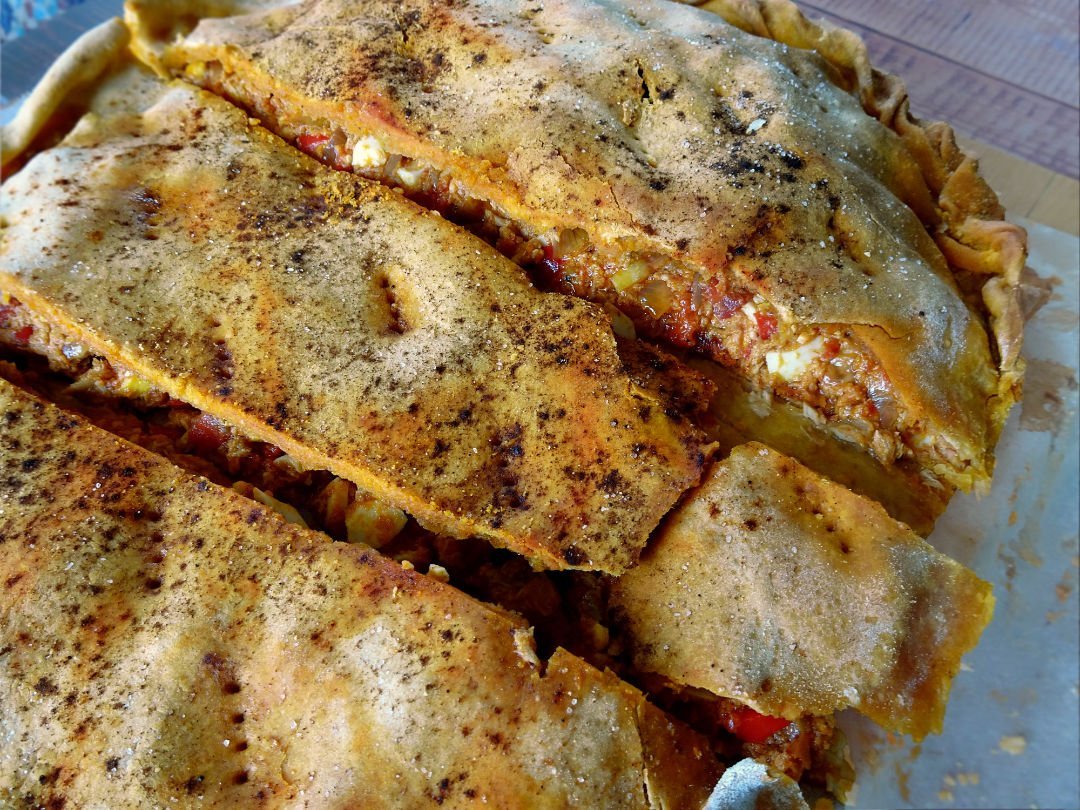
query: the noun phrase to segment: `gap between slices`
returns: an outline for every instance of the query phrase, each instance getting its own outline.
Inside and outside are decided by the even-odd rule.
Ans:
[[[0,569],[7,584],[0,613],[0,700],[9,732],[0,759],[7,763],[0,784],[40,804],[96,805],[120,795],[142,807],[184,794],[222,807],[303,799],[304,790],[368,804],[392,797],[409,806],[441,796],[452,801],[528,793],[557,805],[699,806],[722,771],[700,736],[648,704],[641,692],[561,649],[540,662],[523,622],[359,547],[349,547],[277,520],[266,510],[188,473],[0,380],[0,454],[9,479],[0,500]],[[42,657],[41,646],[73,654]]]

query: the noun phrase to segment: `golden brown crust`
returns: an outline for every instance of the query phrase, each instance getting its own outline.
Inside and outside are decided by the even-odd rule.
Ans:
[[[177,85],[144,115],[86,118],[60,147],[41,154],[3,188],[5,228],[0,255],[2,287],[98,353],[134,370],[160,389],[285,450],[310,468],[332,470],[440,532],[460,537],[478,535],[523,553],[542,566],[592,568],[618,573],[633,563],[654,527],[683,491],[698,480],[709,446],[700,432],[631,382],[622,370],[609,325],[601,312],[582,301],[536,291],[518,268],[472,237],[384,189],[325,168],[248,123],[242,113],[214,96]]]
[[[993,610],[990,586],[961,565],[939,553],[875,505],[760,444],[746,444],[714,467],[705,482],[668,518],[641,564],[614,582],[612,598],[619,625],[629,635],[636,665],[673,681],[744,702],[766,714],[794,719],[804,714],[828,714],[852,706],[885,727],[920,737],[941,729],[951,679],[959,670],[961,657],[975,645]]]
[[[414,807],[418,806],[627,807],[699,806],[720,772],[703,739],[648,705],[638,691],[560,650],[544,666],[529,652],[524,624],[359,546],[333,542],[280,520],[274,513],[101,431],[0,381],[0,562],[0,714],[4,719],[4,744],[0,748],[0,800],[44,806],[127,808],[197,803],[201,806]],[[664,805],[661,795],[682,796],[687,804]]]
[[[664,410],[675,418],[688,418],[700,425],[705,418],[716,392],[716,386],[706,374],[684,363],[680,359],[653,345],[640,340],[616,337],[620,357],[631,380],[661,403]]]
[[[520,15],[498,4],[455,6],[417,0],[403,4],[325,0],[243,17],[204,21],[166,58],[174,68],[215,58],[244,77],[258,97],[273,94],[282,118],[301,108],[301,118],[378,134],[390,151],[453,167],[461,181],[534,230],[583,226],[594,241],[618,242],[690,263],[707,279],[721,268],[799,322],[844,329],[879,362],[910,424],[931,437],[923,460],[935,473],[965,488],[987,481],[1000,422],[1015,396],[1017,319],[1009,301],[1023,238],[1010,226],[983,232],[968,194],[946,181],[966,175],[949,163],[949,139],[913,123],[899,84],[872,71],[856,38],[846,32],[814,28],[789,3],[731,3],[717,7],[745,28],[781,42],[817,46],[822,55],[749,37],[689,8],[646,1],[612,11],[556,1]],[[998,254],[1011,263],[986,297],[1002,360],[997,367],[982,320],[962,299],[969,271],[951,272],[941,251],[957,253],[957,243],[975,249],[982,269],[996,265]],[[318,31],[325,58],[311,65],[306,42]],[[849,90],[857,91],[875,117],[867,117]],[[919,437],[906,438],[913,453],[925,454]],[[930,224],[939,247],[914,212]]]
[[[942,122],[924,123],[911,113],[906,85],[899,77],[874,69],[864,42],[857,34],[823,21],[809,21],[791,0],[708,0],[699,6],[720,15],[742,30],[796,47],[817,51],[834,67],[868,112],[897,134],[919,167],[923,184],[911,184],[902,199],[917,212],[938,244],[967,299],[986,316],[994,346],[998,376],[996,390],[989,403],[990,419],[987,447],[994,447],[1009,411],[1020,397],[1024,365],[1020,355],[1024,320],[1020,305],[1020,276],[1026,259],[1026,233],[1020,226],[1004,221],[1004,209],[987,183],[978,173],[978,162],[957,146],[952,128]],[[987,482],[974,481],[984,490]]]
[[[228,16],[248,13],[284,3],[264,0],[129,0],[125,4],[124,20],[131,33],[131,48],[136,57],[164,77],[169,74],[160,60],[166,45],[179,36],[188,33],[197,20],[204,18]]]

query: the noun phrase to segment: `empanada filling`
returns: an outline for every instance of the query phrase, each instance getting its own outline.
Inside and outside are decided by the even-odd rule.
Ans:
[[[806,415],[844,440],[862,446],[885,465],[907,456],[917,460],[932,484],[936,474],[965,485],[963,453],[907,413],[879,363],[851,332],[840,326],[802,323],[731,278],[701,271],[676,254],[659,252],[652,246],[607,241],[581,228],[538,228],[512,216],[449,169],[423,159],[393,152],[375,134],[312,114],[215,61],[190,63],[183,76],[243,107],[278,135],[332,168],[348,171],[402,190],[410,199],[469,229],[530,272],[537,285],[613,307],[641,334],[692,350],[735,369],[768,397],[776,396],[802,404]]]
[[[84,345],[9,296],[0,307],[0,344],[18,352],[24,359],[35,356],[47,361],[48,371],[32,366],[16,382],[27,383],[45,398],[68,409],[78,411],[100,427],[169,459],[174,464],[224,486],[229,486],[271,508],[291,522],[324,531],[336,539],[365,543],[377,548],[390,541],[407,523],[405,512],[380,502],[353,484],[326,471],[309,469],[274,445],[245,436],[222,421],[166,394],[133,371],[93,353]]]
[[[686,690],[634,669],[628,650],[608,609],[608,577],[596,573],[534,571],[524,558],[478,539],[455,540],[429,532],[400,510],[383,503],[331,472],[306,469],[278,447],[245,436],[220,420],[164,393],[130,370],[92,353],[87,347],[10,296],[0,301],[0,376],[88,419],[99,427],[167,458],[177,466],[237,491],[277,512],[285,519],[326,533],[336,540],[366,543],[398,562],[445,581],[477,599],[524,616],[534,626],[538,651],[545,659],[559,646],[645,690],[653,701],[708,736],[721,760],[730,762],[750,755],[797,779],[822,786],[843,784],[846,765],[837,751],[843,744],[831,718],[807,717],[791,722],[763,716],[735,701],[694,690]]]

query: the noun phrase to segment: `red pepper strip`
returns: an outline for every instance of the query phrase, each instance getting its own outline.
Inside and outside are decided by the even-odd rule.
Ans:
[[[753,743],[763,743],[774,734],[789,725],[791,721],[781,718],[764,715],[746,706],[741,706],[736,708],[727,715],[724,722],[727,730],[744,742]]]
[[[218,449],[228,438],[228,427],[220,420],[207,414],[202,414],[190,424],[187,434],[187,440],[190,447],[197,452],[208,452]]]
[[[822,354],[823,359],[830,360],[838,356],[840,349],[840,341],[834,338],[830,338],[824,341],[824,351]]]
[[[323,134],[303,134],[297,137],[297,143],[300,149],[309,154],[314,155],[315,148],[324,144],[330,140],[330,136]]]
[[[763,313],[759,312],[755,312],[755,318],[757,323],[758,335],[761,340],[767,340],[775,334],[777,330],[777,319],[776,315]]]
[[[27,345],[28,342],[33,333],[34,329],[32,325],[26,325],[14,332],[15,341],[20,345]]]

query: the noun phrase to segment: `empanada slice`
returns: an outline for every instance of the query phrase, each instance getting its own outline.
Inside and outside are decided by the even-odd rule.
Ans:
[[[204,19],[179,43],[154,42],[152,25],[140,25],[139,50],[173,72],[236,101],[273,130],[329,165],[385,182],[470,227],[557,289],[620,308],[647,335],[699,352],[737,370],[759,390],[814,409],[835,434],[866,449],[884,464],[913,458],[928,478],[967,489],[986,485],[992,466],[992,449],[1019,385],[1017,279],[1023,264],[1023,231],[1002,222],[996,199],[956,148],[948,128],[924,128],[908,114],[900,85],[875,76],[849,39],[821,35],[787,2],[715,4],[762,37],[750,35],[708,12],[667,2],[602,3],[562,0],[526,7],[495,2],[309,0],[229,18]],[[161,27],[161,7],[132,0],[128,16],[138,24],[144,7]],[[769,35],[820,51],[786,46]]]
[[[60,145],[38,155],[0,190],[0,290],[6,293],[4,323],[16,341],[62,365],[95,357],[106,365],[97,382],[133,396],[161,393],[194,406],[233,432],[279,447],[307,469],[330,470],[438,532],[458,537],[479,536],[528,556],[539,567],[597,569],[616,574],[633,564],[660,519],[701,474],[711,443],[689,421],[631,381],[622,366],[606,315],[592,304],[535,289],[521,269],[469,234],[377,184],[329,170],[248,121],[242,111],[208,93],[178,82],[144,112],[87,116]]]
[[[920,738],[941,730],[951,679],[991,618],[994,602],[990,586],[962,565],[941,554],[878,506],[762,445],[753,443],[740,446],[713,467],[706,480],[668,519],[639,565],[612,583],[612,607],[617,627],[628,637],[636,667],[680,684],[738,700],[767,715],[793,719],[806,714],[826,715],[852,706],[884,727]]]

